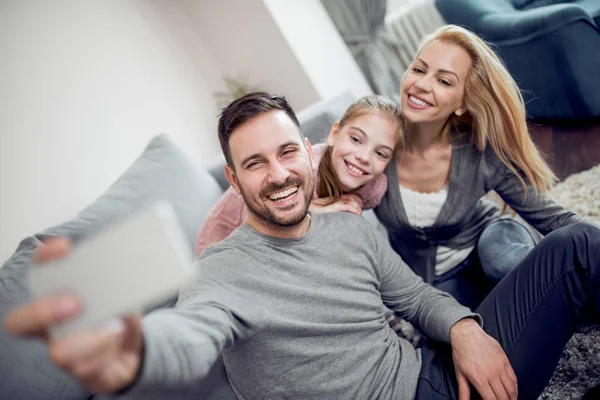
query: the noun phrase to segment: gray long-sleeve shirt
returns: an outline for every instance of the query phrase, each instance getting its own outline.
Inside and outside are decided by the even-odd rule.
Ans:
[[[485,194],[492,190],[496,191],[506,203],[535,228],[544,235],[556,229],[582,220],[580,216],[557,205],[549,196],[536,192],[530,188],[526,191],[518,179],[498,158],[490,145],[481,153],[469,140],[469,136],[464,134],[455,139],[452,144],[452,156],[450,170],[448,196],[435,222],[431,227],[421,228],[412,226],[408,221],[399,188],[396,163],[392,160],[386,169],[388,181],[388,189],[379,206],[375,208],[375,214],[388,231],[393,248],[398,252],[413,270],[427,282],[434,281],[437,247],[443,246],[455,249],[462,249],[475,246],[482,231],[488,224],[499,216],[499,208],[491,201],[481,199]]]
[[[176,386],[202,379],[221,352],[233,387],[239,399],[409,399],[414,397],[421,365],[420,352],[395,334],[386,321],[383,312],[383,303],[417,325],[431,338],[448,342],[450,327],[459,319],[475,315],[448,295],[429,286],[414,274],[378,233],[374,232],[364,218],[346,213],[313,215],[309,232],[300,239],[281,239],[265,236],[245,224],[222,242],[206,249],[197,263],[199,278],[182,290],[176,308],[152,313],[144,318],[145,359],[137,388]]]

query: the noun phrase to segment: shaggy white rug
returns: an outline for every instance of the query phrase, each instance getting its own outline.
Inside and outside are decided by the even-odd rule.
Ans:
[[[592,169],[572,175],[555,186],[550,193],[553,198],[556,202],[564,207],[574,211],[583,216],[588,220],[600,223],[600,164]]]

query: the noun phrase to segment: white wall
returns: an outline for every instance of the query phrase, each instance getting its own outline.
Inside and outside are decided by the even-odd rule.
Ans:
[[[160,132],[167,132],[190,154],[202,161],[220,154],[216,137],[216,113],[212,92],[221,87],[219,70],[186,12],[174,2],[161,2],[106,0],[97,2],[28,0],[29,1],[0,1],[0,264],[12,253],[21,238],[72,216],[104,191],[139,154],[150,138]]]
[[[294,109],[299,110],[319,100],[319,95],[306,72],[282,34],[276,22],[262,0],[186,0],[182,2],[195,23],[201,37],[207,38],[206,43],[210,52],[214,57],[224,76],[240,79],[249,85],[263,90],[284,94]],[[305,3],[293,0],[288,3]],[[288,0],[281,0],[287,4]]]
[[[329,99],[347,90],[351,90],[357,98],[372,93],[372,90],[334,24],[319,0],[288,1],[284,0],[263,0],[284,37],[308,76],[320,99]]]

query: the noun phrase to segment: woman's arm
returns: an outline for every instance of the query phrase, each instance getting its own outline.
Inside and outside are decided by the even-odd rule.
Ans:
[[[218,202],[213,206],[198,233],[196,238],[195,255],[198,256],[205,248],[226,238],[236,229],[243,224],[246,216],[244,199],[239,195],[230,187],[222,196]]]
[[[545,235],[554,230],[573,223],[583,221],[582,217],[571,211],[567,210],[555,203],[553,199],[546,193],[536,192],[530,185],[526,191],[520,181],[505,165],[500,163],[495,174],[497,183],[492,187],[509,206],[541,233]]]

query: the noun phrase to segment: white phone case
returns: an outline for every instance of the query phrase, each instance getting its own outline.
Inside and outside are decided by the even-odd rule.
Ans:
[[[52,336],[65,334],[72,331],[97,327],[113,318],[157,304],[177,294],[178,289],[193,277],[192,253],[185,241],[183,232],[169,203],[161,201],[131,216],[84,240],[75,246],[66,258],[30,267],[30,290],[34,298],[51,294],[69,292],[77,295],[83,300],[83,310],[77,318],[54,326],[49,330]]]

